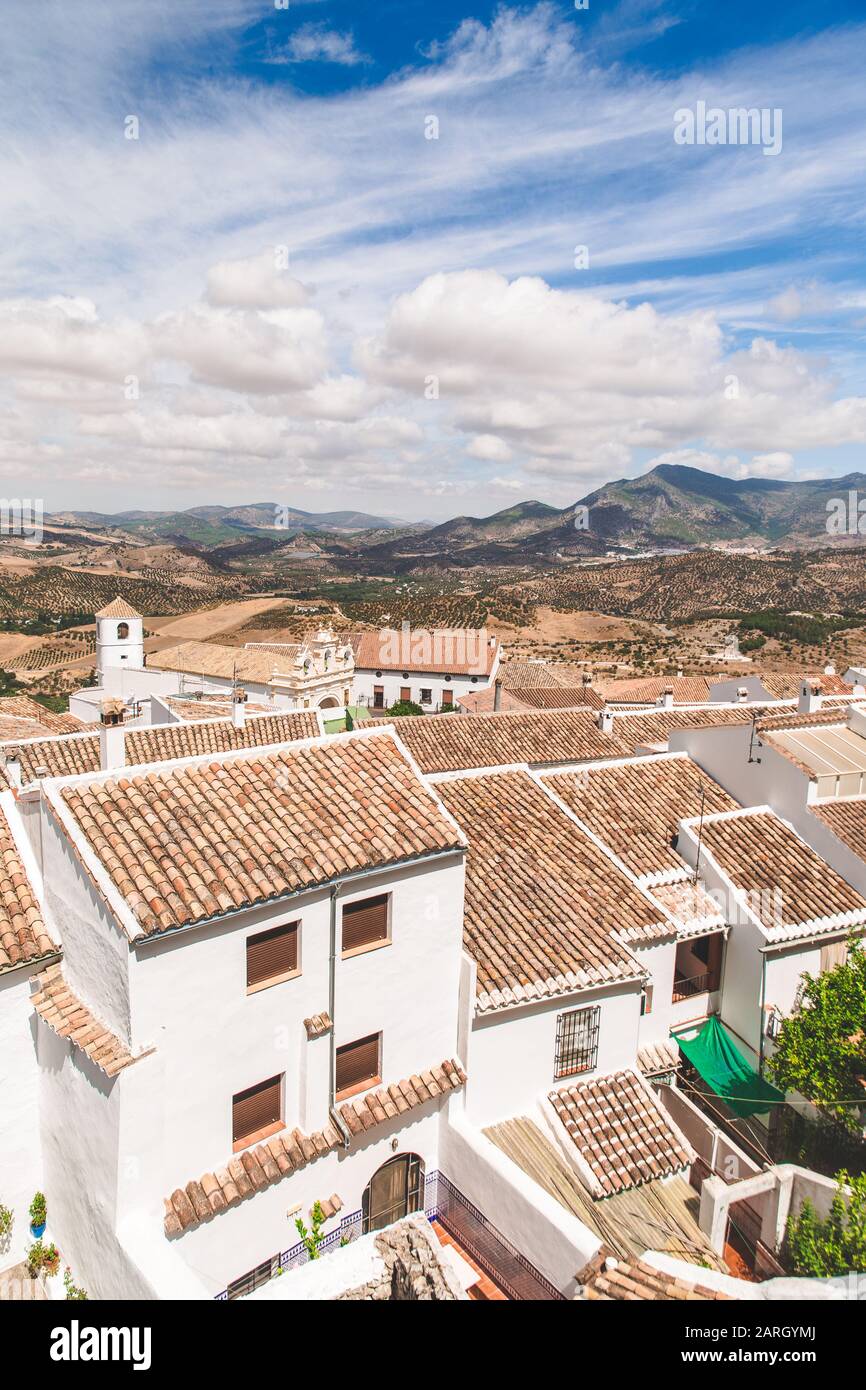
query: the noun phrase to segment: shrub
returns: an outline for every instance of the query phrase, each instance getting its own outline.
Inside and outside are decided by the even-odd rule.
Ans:
[[[837,1188],[827,1220],[820,1220],[811,1202],[807,1199],[796,1217],[789,1217],[786,1233],[786,1248],[788,1260],[794,1273],[802,1276],[825,1277],[844,1275],[852,1271],[866,1272],[866,1173],[851,1178],[845,1170],[837,1174]],[[850,1196],[846,1197],[845,1186],[850,1187]]]
[[[47,1209],[45,1195],[37,1191],[30,1205],[29,1211],[31,1222],[34,1226],[38,1226],[46,1222],[47,1216]]]

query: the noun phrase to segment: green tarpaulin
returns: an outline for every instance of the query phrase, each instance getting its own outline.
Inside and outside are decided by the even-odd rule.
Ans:
[[[742,1118],[768,1110],[771,1105],[784,1100],[784,1094],[759,1076],[749,1065],[730,1039],[715,1016],[711,1016],[696,1035],[688,1040],[679,1036],[674,1039],[682,1052],[714,1093],[722,1099],[734,1114]]]

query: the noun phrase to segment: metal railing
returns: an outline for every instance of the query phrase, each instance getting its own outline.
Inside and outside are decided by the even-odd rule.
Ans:
[[[676,1003],[699,994],[709,992],[712,988],[710,971],[691,977],[675,977],[672,995],[672,1002]]]
[[[424,1211],[430,1221],[438,1220],[490,1278],[514,1301],[560,1301],[565,1297],[441,1172],[435,1170],[426,1176],[424,1190]],[[215,1301],[225,1301],[243,1297],[288,1270],[300,1267],[310,1261],[309,1249],[301,1241],[284,1251],[278,1253],[230,1283],[227,1288],[215,1296]],[[326,1237],[318,1247],[320,1257],[327,1255],[362,1234],[364,1214],[359,1210],[342,1217],[339,1226]]]

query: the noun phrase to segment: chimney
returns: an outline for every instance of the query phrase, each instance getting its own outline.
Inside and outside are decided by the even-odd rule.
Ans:
[[[749,695],[748,687],[739,687],[737,691],[737,703],[744,703],[748,701]]]
[[[119,699],[108,699],[102,702],[100,717],[99,739],[100,749],[100,767],[103,772],[126,766],[125,750],[125,730],[124,723],[125,709],[123,701]]]
[[[674,689],[671,684],[665,687],[660,703],[662,707],[668,710],[673,709],[674,705]]]
[[[20,750],[16,748],[9,750],[6,756],[5,769],[12,787],[16,789],[21,787],[22,783],[22,770],[20,758]]]
[[[585,689],[590,687],[592,684],[593,676],[591,671],[584,671],[582,677],[582,684]]]
[[[834,676],[836,673],[836,669],[833,664],[829,664],[824,667],[824,674],[828,676]]]
[[[497,679],[494,685],[494,702],[493,706],[495,712],[501,710],[501,704],[502,684],[501,680]]]
[[[238,688],[233,691],[232,698],[232,723],[235,729],[243,729],[245,725],[245,704],[247,700],[247,694],[244,689]]]
[[[597,719],[598,729],[605,734],[611,734],[613,730],[613,711],[606,705],[599,713]]]
[[[819,683],[806,679],[801,684],[798,701],[798,713],[813,713],[821,709],[821,688]]]

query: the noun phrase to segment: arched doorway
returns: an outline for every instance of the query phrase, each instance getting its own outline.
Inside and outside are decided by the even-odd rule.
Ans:
[[[319,709],[323,709],[340,708],[339,702],[337,698],[333,696],[327,696],[320,701]]]
[[[420,1155],[413,1153],[399,1154],[381,1166],[373,1175],[364,1192],[362,1201],[363,1233],[378,1230],[398,1220],[412,1212],[422,1210],[424,1205],[424,1165]]]

